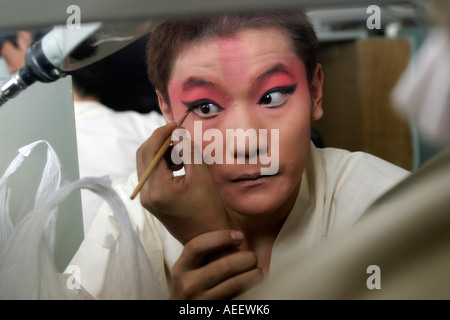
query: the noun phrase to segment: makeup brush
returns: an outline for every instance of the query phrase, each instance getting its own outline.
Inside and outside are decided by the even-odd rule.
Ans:
[[[171,143],[171,134],[164,142],[163,144],[149,165],[144,173],[135,189],[132,194],[130,198],[133,200],[139,192],[149,177],[151,173],[156,166],[163,157],[165,153],[169,147]],[[177,124],[177,128],[181,126],[188,115],[193,109],[194,108],[188,108],[188,109],[181,119],[180,119]]]

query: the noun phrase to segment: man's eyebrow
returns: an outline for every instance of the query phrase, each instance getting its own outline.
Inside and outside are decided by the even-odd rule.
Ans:
[[[286,66],[280,63],[279,63],[277,64],[276,64],[264,72],[256,78],[255,82],[255,86],[256,86],[262,82],[262,81],[271,76],[274,74],[279,74],[279,73],[288,75],[292,75],[291,74],[286,67]]]
[[[212,89],[217,89],[217,85],[212,82],[206,80],[201,78],[194,77],[190,77],[184,82],[183,87],[183,91],[187,91],[193,88],[198,87],[204,87]]]

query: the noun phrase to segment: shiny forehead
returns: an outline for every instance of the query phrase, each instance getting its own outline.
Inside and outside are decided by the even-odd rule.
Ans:
[[[173,102],[181,98],[185,101],[193,100],[214,94],[218,97],[229,98],[234,94],[240,95],[249,94],[260,94],[259,90],[268,86],[268,81],[274,85],[278,85],[301,81],[300,79],[305,77],[304,67],[302,62],[293,51],[288,39],[278,29],[264,30],[247,30],[230,37],[214,37],[203,42],[194,44],[182,52],[176,60],[171,79],[168,86],[168,103]]]
[[[268,27],[261,29],[256,29],[248,28],[228,36],[216,36],[188,43],[183,48],[177,55],[173,62],[173,66],[169,82],[175,77],[179,79],[181,75],[186,78],[185,89],[199,85],[206,86],[211,85],[200,78],[192,76],[191,72],[201,74],[214,76],[218,65],[220,65],[223,73],[237,73],[238,75],[249,70],[257,62],[278,58],[298,58],[288,36],[280,28]],[[282,71],[283,67],[280,62],[277,64],[270,62],[272,69],[266,72],[277,72]]]

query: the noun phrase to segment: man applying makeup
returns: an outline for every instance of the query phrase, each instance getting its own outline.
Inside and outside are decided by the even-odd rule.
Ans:
[[[157,270],[159,282],[170,299],[230,299],[279,270],[287,257],[318,248],[334,236],[350,228],[374,200],[406,176],[408,172],[369,154],[329,148],[318,149],[311,142],[311,122],[322,118],[322,85],[325,77],[317,60],[318,44],[314,29],[303,12],[269,12],[250,14],[233,14],[164,22],[156,28],[149,39],[147,56],[150,82],[156,87],[161,110],[168,124],[158,129],[139,149],[137,155],[137,174],[132,175],[127,185],[115,186],[123,199],[148,255]],[[225,138],[220,153],[225,161],[208,164],[185,161],[183,175],[174,175],[173,170],[180,168],[171,164],[170,157],[159,163],[140,192],[140,200],[129,201],[129,197],[141,176],[167,137],[171,135],[187,108],[193,109],[182,125],[193,138],[196,123],[201,122],[202,131],[214,130],[227,138],[227,130],[265,130],[278,132],[276,142],[270,134],[247,143],[231,143]],[[83,286],[95,296],[102,286],[97,272],[106,265],[99,243],[115,230],[111,211],[103,207],[73,262],[81,267],[83,274]],[[262,174],[264,153],[278,155],[277,171],[269,175]],[[204,140],[194,142],[192,150],[205,150],[212,141]],[[248,160],[243,163],[226,161],[232,158]],[[185,160],[196,155],[182,154]]]

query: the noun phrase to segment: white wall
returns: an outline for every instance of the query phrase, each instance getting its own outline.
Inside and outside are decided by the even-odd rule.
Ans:
[[[0,78],[3,78],[8,76],[8,72],[7,69],[6,64],[3,58],[0,57]]]

